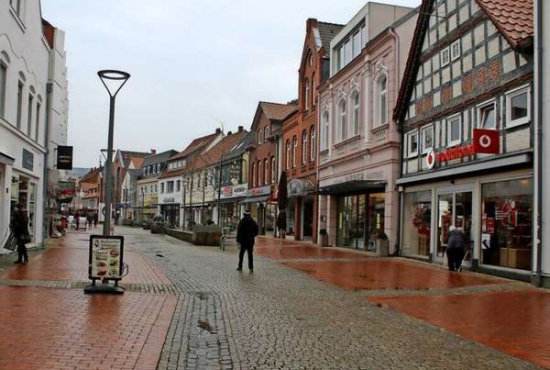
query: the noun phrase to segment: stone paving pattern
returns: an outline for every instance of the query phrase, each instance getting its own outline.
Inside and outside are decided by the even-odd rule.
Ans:
[[[33,255],[29,266],[19,266],[0,276],[0,312],[6,315],[0,323],[0,370],[35,369],[319,369],[446,369],[540,369],[536,364],[548,366],[545,359],[550,350],[547,321],[537,327],[541,315],[548,317],[548,292],[533,289],[527,285],[470,273],[454,274],[424,264],[397,259],[379,260],[339,249],[321,249],[288,240],[280,250],[277,240],[258,239],[258,254],[254,273],[235,271],[237,259],[235,246],[224,251],[211,247],[195,247],[166,236],[158,236],[138,229],[120,228],[116,231],[125,234],[131,273],[121,284],[129,289],[123,297],[84,296],[81,254],[86,251],[87,233],[69,234],[60,247]],[[484,331],[486,327],[508,346],[503,347],[473,335]],[[527,305],[540,307],[526,312],[531,318],[530,326],[522,324],[527,319],[519,314]],[[524,330],[515,338],[516,328],[522,325]],[[59,258],[69,259],[66,265],[59,265]],[[506,331],[501,330],[509,323],[513,325]],[[527,354],[515,350],[522,347]]]

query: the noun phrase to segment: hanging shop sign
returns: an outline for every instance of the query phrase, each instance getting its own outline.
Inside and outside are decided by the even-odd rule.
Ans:
[[[122,278],[123,270],[123,261],[124,237],[120,236],[105,236],[93,235],[90,237],[89,256],[89,278],[92,280],[119,280]]]
[[[71,146],[58,146],[57,149],[57,169],[60,170],[72,170],[73,168],[73,147]]]
[[[428,169],[433,169],[436,162],[443,163],[466,157],[470,157],[479,154],[499,154],[500,152],[499,132],[495,130],[474,129],[473,136],[473,142],[469,145],[463,145],[454,147],[438,153],[435,153],[433,149],[429,150],[425,159]]]

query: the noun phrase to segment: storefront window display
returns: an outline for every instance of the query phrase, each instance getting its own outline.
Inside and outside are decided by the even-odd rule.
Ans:
[[[376,250],[376,238],[384,229],[385,201],[385,195],[381,192],[376,194],[343,196],[338,198],[338,246],[347,247],[358,249]]]
[[[429,256],[430,251],[431,219],[432,206],[431,191],[421,191],[423,192],[407,193],[404,197],[403,224],[403,235],[402,242],[403,254],[408,255]]]
[[[531,260],[533,243],[532,236],[532,222],[533,186],[532,179],[522,179],[483,184],[482,189],[482,264],[526,270],[531,270]]]

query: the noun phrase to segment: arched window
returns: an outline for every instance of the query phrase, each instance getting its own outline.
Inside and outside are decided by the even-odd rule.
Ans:
[[[251,184],[253,188],[254,187],[256,182],[256,162],[252,163]]]
[[[290,140],[287,140],[286,143],[286,170],[290,170],[291,166],[291,145]]]
[[[269,135],[269,128],[270,127],[266,126],[264,128],[264,142],[267,142]]]
[[[380,79],[378,83],[379,94],[378,109],[378,124],[381,125],[386,124],[388,120],[388,112],[387,89],[387,78],[384,74]]]
[[[316,133],[315,126],[311,126],[310,131],[310,157],[311,161],[315,161],[316,155],[316,149],[317,151],[316,144]]]
[[[312,104],[312,106],[315,106],[317,102],[316,101],[317,95],[315,85],[315,74],[312,75],[311,86]]]
[[[264,159],[264,185],[266,185],[270,183],[269,174],[269,164],[268,159]]]
[[[353,113],[352,117],[353,123],[353,134],[354,136],[359,134],[359,126],[360,118],[359,114],[360,110],[360,96],[359,94],[356,90],[352,95]]]
[[[298,148],[297,138],[295,135],[293,138],[293,151],[292,155],[293,159],[292,164],[293,164],[293,168],[296,168],[297,164],[297,146]]]
[[[340,141],[343,141],[347,139],[347,119],[346,104],[345,100],[342,100],[339,104],[339,112],[338,110],[339,118],[339,125]]]
[[[261,177],[263,173],[262,168],[262,161],[260,160],[258,161],[257,174],[257,186],[261,186],[263,182]]]
[[[321,150],[324,150],[328,149],[329,145],[329,128],[330,124],[329,119],[329,113],[330,112],[326,111],[323,114],[322,118],[321,135]]]
[[[272,183],[275,183],[277,180],[277,170],[276,166],[275,157],[272,156],[271,159],[271,177]]]
[[[303,165],[307,164],[308,154],[308,134],[306,130],[304,130],[302,134],[302,165]]]
[[[305,88],[305,97],[304,95],[305,103],[305,110],[308,110],[309,108],[309,101],[310,91],[310,87],[308,79],[307,78],[304,82]]]

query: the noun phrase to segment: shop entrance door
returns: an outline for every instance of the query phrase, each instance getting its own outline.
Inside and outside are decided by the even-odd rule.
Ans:
[[[302,210],[303,214],[302,225],[303,233],[302,237],[307,240],[311,240],[313,233],[313,200],[309,197],[303,199],[303,208]]]
[[[466,190],[441,192],[438,195],[438,215],[436,228],[437,232],[436,245],[436,249],[434,255],[437,262],[442,263],[445,261],[445,257],[450,226],[461,228],[464,233],[465,250],[471,250],[466,260],[467,262],[471,261],[472,251],[472,190],[464,189]]]

